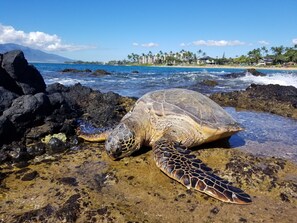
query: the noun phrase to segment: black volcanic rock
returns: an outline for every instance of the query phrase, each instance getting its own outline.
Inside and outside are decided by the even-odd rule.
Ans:
[[[3,113],[3,116],[8,118],[19,131],[21,131],[25,128],[30,126],[35,122],[37,122],[43,119],[46,115],[50,113],[50,102],[47,96],[43,93],[39,93],[35,95],[25,95],[21,96],[14,100],[10,108],[6,109]]]
[[[238,91],[222,93],[216,93],[210,96],[211,99],[215,101],[222,106],[229,106],[238,108],[242,109],[262,111],[276,114],[297,119],[297,88],[292,86],[288,86],[272,85],[273,84],[265,85],[259,85],[253,84],[244,91]]]
[[[243,72],[235,72],[229,73],[225,75],[224,76],[224,77],[229,78],[238,78],[246,76],[247,72],[248,73],[254,76],[265,76],[267,75],[263,73],[256,70],[257,69],[251,68],[249,69],[248,69]]]
[[[0,87],[0,115],[2,115],[3,111],[9,108],[11,105],[14,99],[16,99],[19,95],[16,94],[12,92],[7,90],[3,87]]]
[[[219,84],[218,83],[218,82],[214,80],[207,79],[205,80],[204,80],[200,83],[203,85],[213,87]]]
[[[257,69],[252,68],[248,69],[245,71],[253,75],[254,76],[265,76],[267,75],[263,73],[256,70]]]
[[[16,50],[15,50],[3,54],[2,67],[9,75],[9,76],[15,80],[17,80],[18,79],[20,74],[22,74],[27,67],[28,65],[28,63],[24,56],[23,52]]]
[[[100,69],[95,70],[92,74],[92,75],[97,76],[99,76],[110,75],[111,73],[107,71]]]
[[[9,90],[18,94],[35,94],[39,92],[44,92],[46,87],[45,83],[41,75],[38,71],[34,66],[28,64],[27,60],[25,59],[22,51],[14,50],[16,51],[11,51],[3,54],[1,65],[0,75],[0,85],[4,87]]]

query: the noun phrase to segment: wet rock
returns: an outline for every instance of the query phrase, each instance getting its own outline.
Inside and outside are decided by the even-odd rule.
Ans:
[[[60,181],[60,182],[64,184],[74,186],[78,186],[78,182],[77,182],[76,178],[72,177],[64,177],[58,180]]]
[[[238,91],[223,93],[216,93],[210,96],[211,99],[215,101],[222,106],[229,106],[238,108],[243,109],[261,111],[267,112],[297,119],[297,88],[292,86],[288,86],[272,85],[273,84],[265,85],[259,85],[253,84],[244,91]]]
[[[34,157],[42,155],[46,152],[45,144],[41,143],[37,143],[31,146],[32,147],[27,148],[27,151],[30,156]]]
[[[63,73],[78,73],[83,71],[81,70],[80,70],[72,68],[66,68],[60,71]]]
[[[107,213],[108,209],[106,206],[102,208],[99,208],[97,211],[97,213],[100,215],[105,215]]]
[[[285,193],[280,193],[280,197],[282,201],[286,202],[290,202],[289,198],[288,197]]]
[[[247,219],[246,219],[242,217],[239,219],[239,222],[245,223],[248,222]]]
[[[92,74],[92,75],[97,76],[99,76],[110,75],[111,73],[107,71],[100,69],[95,70]]]
[[[220,209],[219,211],[219,208],[215,207],[213,209],[212,208],[210,212],[215,215],[219,213]]]
[[[37,171],[33,171],[29,173],[27,173],[20,179],[23,181],[30,181],[34,179],[39,175]]]
[[[56,213],[57,219],[62,222],[70,222],[68,223],[76,222],[77,218],[78,219],[80,212],[80,207],[79,198],[82,197],[78,194],[75,194],[71,196]]]
[[[89,69],[81,70],[73,68],[66,68],[62,70],[59,72],[64,73],[90,73],[93,71]]]
[[[224,77],[229,78],[237,78],[244,77],[246,74],[243,72],[231,72],[233,73],[229,73],[225,75],[224,76]]]
[[[254,76],[265,76],[267,75],[263,73],[256,70],[257,69],[252,68],[248,69],[245,71],[253,75]]]
[[[16,223],[31,222],[43,222],[47,220],[53,214],[55,210],[54,207],[49,204],[44,207],[36,210],[29,211],[19,215],[14,216],[14,219]]]
[[[6,149],[7,153],[10,157],[12,161],[17,162],[21,162],[30,160],[33,157],[28,153],[27,148],[22,145],[18,145],[12,144],[12,146],[11,146]]]
[[[208,86],[213,87],[219,84],[218,83],[218,82],[214,80],[206,79],[208,80],[204,80],[200,83],[203,85],[204,85]]]
[[[60,153],[66,150],[67,150],[67,148],[65,144],[62,140],[58,139],[59,138],[52,137],[49,141],[47,145],[46,144],[46,148],[49,155],[50,154]]]
[[[102,188],[108,185],[113,185],[117,183],[118,182],[118,178],[116,177],[114,173],[110,172],[106,173],[104,173],[96,174],[94,177],[95,182],[97,186],[97,190],[100,191],[102,190]]]
[[[48,121],[44,124],[39,126],[33,127],[30,129],[26,135],[27,140],[28,139],[35,140],[41,139],[39,138],[43,137],[47,135],[50,135],[58,125],[56,123]]]
[[[135,71],[130,72],[133,74],[139,74],[139,71],[135,70]]]
[[[265,76],[267,75],[263,73],[256,70],[257,69],[252,68],[250,69],[245,70],[247,71],[241,72],[235,72],[229,73],[225,75],[224,76],[224,77],[229,78],[238,78],[246,76],[248,74],[255,76]]]

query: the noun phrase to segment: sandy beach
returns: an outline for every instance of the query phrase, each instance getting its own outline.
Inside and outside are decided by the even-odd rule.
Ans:
[[[289,70],[296,71],[297,69],[297,67],[283,67],[263,66],[241,66],[217,65],[205,65],[201,66],[195,65],[175,65],[171,66],[165,65],[157,65],[154,67],[166,67],[183,68],[198,68],[213,69],[211,68],[218,69],[248,69],[265,70],[286,70],[291,71]]]

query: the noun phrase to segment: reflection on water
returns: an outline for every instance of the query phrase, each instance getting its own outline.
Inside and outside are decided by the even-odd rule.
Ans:
[[[260,155],[280,157],[290,159],[297,162],[297,121],[293,119],[283,117],[276,115],[265,113],[260,112],[242,111],[237,111],[233,108],[226,108],[227,112],[233,116],[236,120],[244,126],[245,130],[230,138],[231,147],[238,147],[254,154]]]

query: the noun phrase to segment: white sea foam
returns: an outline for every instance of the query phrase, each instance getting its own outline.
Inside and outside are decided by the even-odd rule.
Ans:
[[[285,86],[292,86],[297,87],[297,74],[291,73],[293,74],[283,73],[273,73],[275,74],[270,74],[266,76],[260,76],[256,77],[250,74],[248,74],[245,76],[240,78],[240,80],[251,83],[262,84],[277,84]]]
[[[45,79],[46,84],[60,83],[61,84],[66,85],[70,86],[68,85],[73,85],[79,83],[84,84],[82,85],[86,85],[96,82],[93,80],[88,80],[88,81],[80,79],[66,78],[52,78],[50,79]]]

